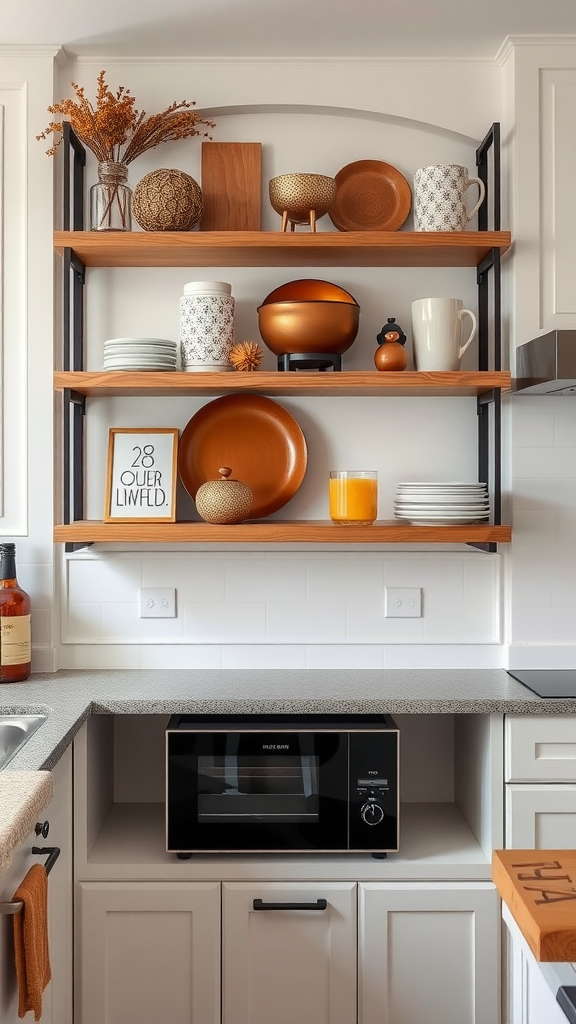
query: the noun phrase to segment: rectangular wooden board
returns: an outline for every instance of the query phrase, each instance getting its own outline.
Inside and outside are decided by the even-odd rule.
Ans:
[[[259,231],[261,226],[261,143],[234,143],[202,142],[202,175],[201,184],[204,206],[204,211],[200,223],[200,231]]]
[[[576,962],[576,850],[497,850],[493,852],[492,877],[502,899],[507,906],[537,960],[541,962]]]

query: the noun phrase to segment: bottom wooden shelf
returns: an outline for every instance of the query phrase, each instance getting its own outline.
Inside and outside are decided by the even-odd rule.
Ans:
[[[338,526],[327,520],[310,520],[292,521],[270,520],[222,526],[199,522],[153,523],[109,523],[95,520],[83,521],[68,524],[56,525],[54,529],[54,540],[58,543],[247,543],[292,543],[296,542],[342,544],[413,543],[459,543],[463,544],[506,543],[511,540],[511,527],[507,525],[496,525],[480,523],[455,526],[414,526],[396,521],[380,521],[368,526]]]

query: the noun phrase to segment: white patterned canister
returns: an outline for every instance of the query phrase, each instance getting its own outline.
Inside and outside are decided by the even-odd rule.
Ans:
[[[465,166],[454,164],[439,164],[420,168],[415,172],[413,193],[414,223],[416,231],[461,231],[466,230],[468,223],[478,210],[485,197],[485,185],[479,177],[470,177]],[[468,210],[468,190],[472,184],[478,185],[479,193],[477,202]]]
[[[231,284],[219,281],[193,281],[184,285],[184,293],[180,299],[180,342],[182,369],[186,371],[218,371],[230,369],[229,360],[229,352],[234,338],[234,317],[235,301],[231,294]]]

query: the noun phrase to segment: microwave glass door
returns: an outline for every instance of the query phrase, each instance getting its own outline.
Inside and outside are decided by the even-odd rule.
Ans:
[[[348,735],[336,732],[293,732],[271,733],[261,732],[178,732],[169,735],[168,758],[168,790],[169,796],[167,849],[174,852],[345,850],[348,845]]]
[[[229,752],[223,755],[202,755],[198,757],[198,823],[227,823],[246,824],[250,822],[287,823],[317,823],[319,814],[319,758],[312,754],[264,756],[236,754]]]

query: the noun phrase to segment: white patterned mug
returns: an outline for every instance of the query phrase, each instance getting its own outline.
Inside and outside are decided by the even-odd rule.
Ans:
[[[470,345],[477,332],[477,316],[470,310],[463,307],[461,300],[450,298],[424,298],[416,300],[412,303],[412,334],[415,365],[418,371],[456,371],[460,369],[461,358]],[[461,343],[461,322],[466,315],[472,320],[472,329],[466,341]]]
[[[467,167],[455,164],[441,164],[423,167],[416,170],[414,177],[414,222],[416,231],[461,231],[466,229],[468,223],[477,212],[485,197],[485,184],[479,177],[469,177]],[[479,195],[476,203],[469,211],[467,208],[469,187],[474,184],[478,185]]]

